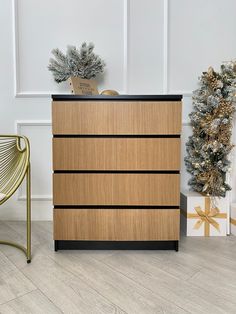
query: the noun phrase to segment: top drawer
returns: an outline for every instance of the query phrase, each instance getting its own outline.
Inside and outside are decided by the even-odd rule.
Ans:
[[[181,134],[181,101],[166,102],[164,101],[122,101],[117,102],[109,101],[53,101],[52,106],[53,135],[58,135],[114,135],[150,135]]]

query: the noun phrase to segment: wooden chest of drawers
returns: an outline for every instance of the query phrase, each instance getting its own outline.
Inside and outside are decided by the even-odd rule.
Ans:
[[[82,248],[157,248],[161,246],[177,248],[179,237],[179,203],[180,191],[179,187],[181,116],[181,95],[142,96],[91,96],[53,95],[52,110],[53,145],[53,193],[54,215],[54,231],[55,249]]]

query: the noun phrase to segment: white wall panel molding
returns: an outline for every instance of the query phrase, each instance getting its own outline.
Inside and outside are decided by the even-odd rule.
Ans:
[[[13,61],[14,89],[14,95],[17,96],[19,89],[19,79],[18,75],[19,63],[19,45],[18,40],[19,38],[17,24],[18,26],[18,13],[17,15],[18,8],[18,4],[17,0],[12,0],[12,27],[13,51]]]
[[[14,74],[14,89],[15,97],[20,98],[50,98],[51,94],[62,94],[65,92],[59,92],[54,90],[42,91],[21,91],[21,85],[19,73],[20,69],[19,46],[19,37],[18,16],[19,12],[18,8],[21,0],[12,0],[13,24],[13,38],[14,60],[13,64]],[[164,3],[163,8],[163,16],[164,22],[163,29],[163,94],[182,94],[187,97],[192,95],[192,91],[177,91],[169,89],[169,4],[169,0],[163,0]],[[121,94],[127,94],[129,89],[128,82],[129,73],[128,72],[129,62],[128,58],[129,54],[129,16],[130,0],[123,0],[123,56],[123,90],[118,91]]]
[[[124,35],[123,33],[124,41],[124,49],[123,53],[124,53],[123,57],[124,61],[123,70],[123,91],[120,92],[120,94],[128,94],[128,62],[129,62],[128,58],[129,52],[128,54],[129,48],[129,14],[130,4],[130,0],[123,0],[124,4],[123,20],[124,26],[123,24]]]
[[[63,94],[66,92],[61,92],[57,90],[47,90],[43,91],[29,90],[22,90],[21,86],[20,71],[21,64],[20,64],[19,41],[20,41],[19,26],[19,12],[20,0],[12,0],[12,10],[13,14],[12,18],[13,22],[13,40],[14,58],[13,62],[14,80],[14,96],[17,98],[49,98],[53,94]],[[123,90],[117,90],[121,94],[126,94],[128,90],[128,44],[129,38],[128,34],[129,16],[129,0],[123,0],[123,57],[122,55],[123,61],[123,67],[122,69],[123,73],[122,78],[123,76]]]
[[[192,97],[193,93],[191,91],[177,90],[169,90],[168,94],[180,94],[184,96],[182,97]]]
[[[169,68],[169,55],[168,51],[169,47],[169,0],[164,0],[164,4],[163,9],[164,7],[163,14],[164,18],[163,25],[163,93],[165,94],[169,93],[169,84],[168,80],[169,72],[168,74]]]
[[[51,135],[51,121],[49,120],[19,120],[15,121],[15,130],[16,134],[23,135],[23,128],[26,127],[34,128],[37,127],[42,127],[42,128],[46,127],[50,127],[49,133],[50,131],[50,137]],[[30,198],[34,201],[51,201],[52,199],[52,195],[50,194],[32,194]],[[26,196],[25,194],[23,185],[22,184],[18,190],[17,199],[18,200],[26,200]],[[32,174],[35,170],[31,168],[31,181],[33,182]],[[44,175],[47,175],[50,179],[51,177],[51,172],[48,173]],[[37,143],[37,145],[42,145],[42,150],[44,145],[42,141],[41,143]],[[51,155],[51,151],[49,151],[48,154]],[[34,164],[33,163],[32,168],[33,168]]]
[[[184,127],[187,126],[191,126],[191,122],[187,120],[183,120],[182,123],[183,128]]]
[[[169,87],[169,77],[170,73],[169,72],[170,68],[169,63],[169,46],[170,36],[169,29],[170,19],[169,14],[170,0],[162,0],[164,1],[163,12],[164,21],[163,22],[163,69],[163,94],[180,94],[186,97],[192,97],[192,91],[178,90],[171,90]]]
[[[192,0],[194,1],[183,0],[177,1],[173,0],[169,0],[169,64],[170,68],[169,75],[169,88],[171,93],[175,90],[183,90],[188,93],[197,88],[198,77],[212,65],[217,71],[224,60],[232,60],[235,56],[236,42],[229,39],[234,37],[235,19],[231,18],[231,12],[235,12],[235,0],[228,0],[225,7],[225,3],[219,0],[214,0],[214,7],[211,0]],[[221,45],[217,39],[221,33],[226,39],[226,45]],[[209,23],[209,16],[211,16],[213,23]],[[222,20],[222,23],[217,23],[218,20]]]
[[[36,98],[43,97],[49,97],[54,93],[59,93],[57,92],[50,91],[40,92],[21,92],[20,89],[20,83],[19,72],[20,68],[19,51],[19,40],[18,19],[18,8],[19,0],[12,0],[12,19],[13,23],[12,28],[13,34],[13,63],[14,83],[14,96],[17,97],[27,97],[25,98],[32,97]]]
[[[22,126],[51,126],[52,124],[51,120],[16,120],[15,123],[15,130],[17,134],[21,134],[21,130]]]
[[[163,94],[164,87],[163,80],[164,63],[165,61],[164,53],[166,45],[163,45],[163,33],[164,35],[163,27],[168,24],[164,21],[164,17],[163,13],[165,12],[164,4],[165,0],[158,1],[154,0],[150,0],[146,2],[142,0],[130,0],[129,17],[129,25],[128,29],[129,37],[129,46],[128,53],[129,57],[128,90],[129,94]]]

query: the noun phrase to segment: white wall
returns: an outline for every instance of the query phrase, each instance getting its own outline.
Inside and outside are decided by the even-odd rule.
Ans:
[[[67,44],[79,45],[84,41],[94,41],[97,52],[106,60],[107,68],[105,77],[99,81],[99,89],[117,89],[120,93],[137,94],[154,94],[179,93],[184,95],[183,119],[183,156],[185,151],[184,144],[191,131],[187,114],[191,111],[191,93],[197,86],[197,77],[211,65],[218,68],[222,61],[236,58],[236,41],[235,37],[236,21],[235,17],[236,7],[236,0],[96,0],[1,0],[0,7],[0,96],[0,133],[23,133],[31,139],[32,166],[33,219],[52,219],[51,184],[51,132],[50,125],[51,115],[50,94],[55,93],[68,93],[68,84],[56,85],[47,69],[48,61],[52,48],[58,47],[64,50]],[[25,191],[23,187],[15,197],[0,208],[0,219],[24,219],[25,198]],[[187,174],[182,166],[182,186],[187,187]],[[233,187],[234,185],[236,169],[233,168]],[[232,199],[236,202],[236,193],[232,193]]]

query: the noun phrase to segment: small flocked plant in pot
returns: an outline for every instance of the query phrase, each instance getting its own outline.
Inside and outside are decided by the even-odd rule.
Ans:
[[[104,72],[105,63],[100,56],[94,53],[94,44],[90,43],[88,44],[84,42],[78,50],[75,46],[68,46],[65,54],[57,48],[52,50],[54,58],[50,58],[48,68],[52,72],[55,82],[60,83],[69,80],[70,85],[72,93],[77,94],[98,94],[97,85],[94,79],[97,75]]]

